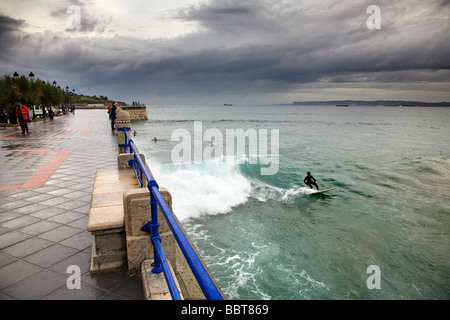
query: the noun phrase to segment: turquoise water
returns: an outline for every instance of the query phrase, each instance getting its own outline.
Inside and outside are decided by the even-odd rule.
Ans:
[[[381,107],[287,106],[169,106],[153,106],[146,109],[150,120],[131,124],[137,135],[133,138],[143,153],[159,184],[169,189],[173,197],[173,210],[184,226],[228,299],[450,299],[450,258],[450,108]],[[246,148],[247,158],[225,153],[225,143],[221,152],[219,140],[213,142],[217,152],[212,159],[173,164],[173,150],[180,147],[181,140],[171,135],[186,128],[192,140],[200,138],[209,129],[218,129],[225,138],[227,129],[256,130],[261,145],[267,145],[269,161],[279,160],[278,172],[273,175],[261,175],[261,168],[268,166],[267,159],[257,158],[256,164],[248,163],[255,155]],[[302,182],[307,171],[311,171],[322,189],[333,189],[322,195],[311,195],[309,190]],[[366,282],[372,274],[366,271],[371,264],[380,268],[380,289],[369,289]],[[279,130],[279,149],[275,148],[270,139],[275,130]],[[206,138],[201,145],[202,150],[209,150],[210,141]],[[202,132],[196,131],[194,121],[200,121]],[[267,130],[268,136],[266,140],[261,130]],[[158,142],[151,142],[157,136]]]

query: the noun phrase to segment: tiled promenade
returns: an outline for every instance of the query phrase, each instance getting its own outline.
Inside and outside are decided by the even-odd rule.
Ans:
[[[117,140],[111,131],[106,110],[76,110],[75,114],[68,114],[54,119],[29,124],[30,134],[23,136],[19,127],[10,127],[0,131],[0,300],[78,299],[89,300],[106,299],[129,300],[140,300],[144,299],[141,278],[117,272],[91,276],[89,272],[92,240],[92,235],[86,230],[91,196],[96,170],[106,168],[117,168]],[[67,283],[76,284],[75,280],[68,279],[75,273],[67,271],[69,266],[78,266],[81,271],[80,289],[69,289]]]

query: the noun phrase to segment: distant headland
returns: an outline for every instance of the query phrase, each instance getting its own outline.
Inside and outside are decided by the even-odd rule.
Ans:
[[[340,100],[336,101],[295,101],[291,104],[287,105],[299,105],[327,106],[331,105],[340,106],[384,106],[386,107],[391,106],[414,107],[450,107],[450,102],[428,102],[414,101],[392,100],[377,100],[373,101],[357,100]],[[278,105],[285,105],[287,104],[275,104]]]

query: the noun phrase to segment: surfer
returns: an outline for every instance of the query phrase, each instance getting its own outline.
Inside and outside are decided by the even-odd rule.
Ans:
[[[319,190],[319,188],[314,177],[309,173],[311,172],[307,172],[307,176],[304,178],[303,182],[307,185],[312,189],[314,184],[315,187],[316,185],[317,190]]]

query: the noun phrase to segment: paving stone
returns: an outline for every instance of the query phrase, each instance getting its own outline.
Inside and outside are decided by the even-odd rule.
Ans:
[[[66,224],[68,226],[75,227],[73,228],[78,228],[84,230],[86,230],[88,223],[88,215],[86,214],[83,218],[76,220],[73,221]]]
[[[18,208],[17,207],[14,211],[19,213],[26,214],[31,214],[37,211],[39,211],[47,208],[50,207],[39,203],[34,203],[32,204]]]
[[[48,192],[48,194],[56,196],[62,196],[66,195],[72,191],[66,188],[59,188],[53,191]]]
[[[41,220],[37,218],[32,216],[23,215],[15,219],[9,220],[5,222],[2,223],[1,226],[12,229],[18,229],[36,222],[40,221]]]
[[[0,235],[6,233],[10,232],[11,230],[7,228],[3,227],[0,226]]]
[[[48,269],[58,273],[62,275],[67,276],[68,275],[67,270],[69,266],[78,266],[80,269],[80,273],[82,276],[90,272],[90,266],[91,256],[90,252],[79,251],[79,252],[66,258],[55,264],[49,267]]]
[[[11,212],[5,212],[0,214],[0,225],[4,222],[18,218],[23,216],[24,215],[15,212],[9,211]]]
[[[30,235],[17,231],[14,230],[7,233],[2,233],[0,236],[0,249],[2,249],[10,246],[23,241],[31,237],[30,236]]]
[[[86,231],[83,231],[83,232],[71,237],[66,239],[63,241],[61,241],[61,244],[81,250],[83,250],[91,246],[93,241],[93,237],[90,232]]]
[[[41,299],[43,300],[97,300],[105,296],[108,293],[95,287],[85,284],[81,283],[79,289],[75,288],[70,290],[66,285],[60,288],[46,296]],[[118,299],[110,299],[113,300],[119,300],[122,298],[118,297]]]
[[[23,241],[17,243],[6,248],[2,249],[3,252],[18,258],[22,258],[41,250],[53,244],[51,242],[43,239],[35,238],[30,238]]]
[[[49,206],[53,206],[51,207],[70,201],[70,200],[71,199],[60,196],[55,196],[47,200],[41,202],[41,204],[42,204]]]
[[[121,296],[128,298],[132,300],[143,300],[144,298],[144,294],[142,288],[142,280],[138,277],[131,277],[128,279],[123,283],[111,290],[111,293],[114,293]]]
[[[22,228],[21,227],[21,232],[32,235],[38,235],[45,232],[60,226],[60,224],[50,221],[42,220]]]
[[[113,289],[123,285],[129,280],[130,276],[121,273],[115,272],[109,272],[111,273],[91,274],[86,274],[81,277],[81,282],[94,286],[106,291],[112,291]]]
[[[58,244],[53,245],[48,247],[34,254],[27,256],[24,260],[42,267],[47,268],[54,264],[55,264],[77,253],[79,250]]]
[[[58,227],[47,232],[43,233],[39,235],[40,238],[55,242],[57,243],[84,231],[84,230],[77,228],[65,225]]]
[[[22,201],[17,201],[4,204],[0,206],[0,212],[6,212],[15,209],[23,207],[34,203],[24,200],[20,200]]]
[[[60,275],[54,272],[47,270],[43,270],[11,286],[4,290],[5,294],[17,299],[22,300],[37,300],[42,298],[46,296],[61,287],[66,286],[67,282],[67,278]]]
[[[18,260],[17,258],[11,256],[0,252],[0,268]],[[1,283],[1,278],[0,281]]]
[[[65,212],[65,210],[60,208],[50,207],[46,208],[46,209],[35,212],[29,215],[42,219],[47,219],[54,216],[58,215],[64,212]]]
[[[70,200],[72,201],[65,202],[61,204],[55,206],[55,207],[64,209],[68,210],[72,210],[83,206],[89,204],[85,202],[78,200]]]
[[[3,289],[24,279],[42,270],[43,269],[33,264],[23,261],[19,260],[0,268],[0,289]]]
[[[79,219],[83,217],[84,215],[80,213],[72,211],[66,211],[62,213],[58,215],[57,215],[47,219],[54,222],[57,222],[62,224],[66,224]]]
[[[30,201],[39,203],[46,200],[53,198],[53,196],[49,194],[44,194],[40,193],[32,197],[28,197],[27,200]]]

